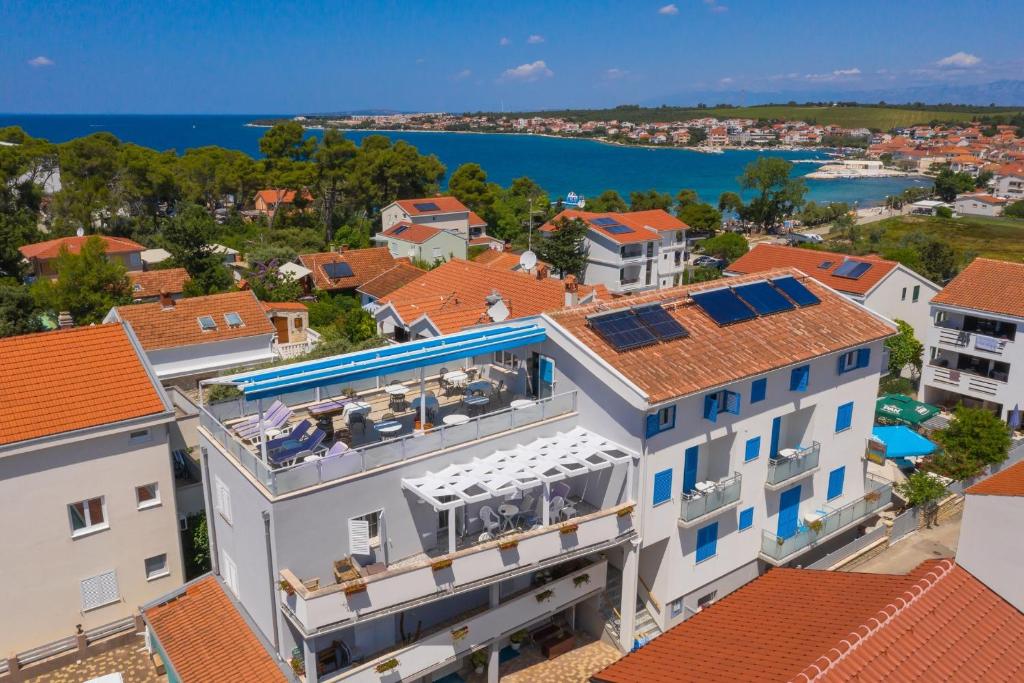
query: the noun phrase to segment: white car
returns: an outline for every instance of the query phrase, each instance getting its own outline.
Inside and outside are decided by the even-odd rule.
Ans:
[[[824,242],[824,238],[820,235],[812,233],[804,233],[794,232],[787,235],[787,240],[791,243],[812,243],[819,244]]]

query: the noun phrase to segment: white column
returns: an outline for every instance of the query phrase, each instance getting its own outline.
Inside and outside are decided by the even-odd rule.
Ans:
[[[448,510],[448,531],[449,553],[454,553],[456,550],[456,510],[454,508]]]
[[[550,523],[550,482],[544,482],[543,487],[542,521],[544,526],[548,526]]]
[[[304,662],[306,671],[305,676],[306,683],[317,683],[318,679],[317,672],[317,655],[315,645],[315,641],[311,640],[307,640],[303,642],[304,656]]]
[[[501,643],[497,640],[490,646],[489,661],[487,669],[487,679],[488,683],[499,683],[500,655]],[[489,605],[492,610],[499,606],[500,598],[500,583],[495,583],[490,586],[489,593]]]
[[[260,444],[262,459],[265,465],[269,465],[266,440],[265,423],[262,400],[261,398],[257,400],[257,407],[259,420]]]
[[[425,367],[421,368],[420,387],[420,394],[419,398],[420,402],[420,420],[421,428],[423,428],[426,423],[426,406],[427,400],[425,394]],[[455,527],[452,523],[450,526]]]
[[[619,638],[621,648],[626,652],[630,652],[633,648],[637,594],[639,542],[634,540],[626,544],[623,549],[624,559],[622,571]]]
[[[626,478],[626,497],[627,501],[637,502],[635,500],[633,488],[634,484],[634,463],[631,457],[626,464],[627,469]]]

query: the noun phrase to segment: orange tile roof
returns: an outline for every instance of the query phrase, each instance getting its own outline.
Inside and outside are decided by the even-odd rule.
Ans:
[[[661,290],[616,300],[552,313],[552,319],[645,392],[652,403],[703,391],[891,336],[896,330],[862,307],[792,269],[782,269],[765,273]],[[821,300],[819,304],[720,327],[688,296],[693,292],[764,279],[769,276],[793,275]],[[669,313],[689,331],[688,337],[625,351],[619,353],[588,325],[587,315],[653,302],[664,302]]]
[[[168,409],[123,325],[107,324],[17,336],[0,339],[0,354],[3,370],[0,374],[0,444],[7,444],[162,413]]]
[[[144,611],[145,618],[182,683],[213,683],[221,681],[250,681],[256,683],[287,682],[287,678],[269,652],[240,613],[238,608],[215,577],[209,575],[185,587],[182,592]]]
[[[289,189],[275,189],[271,188],[258,191],[256,195],[256,199],[262,199],[264,202],[272,207],[276,204],[293,204],[297,194],[295,190]],[[303,190],[301,196],[306,201],[312,201],[313,197],[308,190]]]
[[[521,254],[507,251],[501,251],[493,249],[489,249],[477,255],[473,260],[475,263],[489,267],[512,271],[518,271],[519,267]],[[550,266],[538,260],[538,266],[545,265],[550,269]]]
[[[164,309],[160,302],[134,304],[115,308],[118,318],[129,323],[145,351],[194,345],[262,335],[272,335],[275,331],[254,293],[248,290],[181,299],[174,302],[174,306]],[[212,316],[218,328],[207,331],[201,329],[197,319],[202,316]],[[225,320],[225,315],[230,312],[238,313],[242,320],[243,326],[231,328]]]
[[[560,219],[572,220],[578,218],[585,221],[590,229],[619,244],[654,241],[660,239],[659,231],[672,230],[681,230],[689,226],[663,210],[653,210],[629,212],[606,212],[600,213],[572,210],[564,210],[540,228],[544,232],[551,232],[557,230],[554,223]],[[632,228],[632,232],[616,233],[610,232],[604,227],[597,225],[594,221],[602,218],[611,218],[628,227]]]
[[[172,268],[161,270],[128,272],[128,276],[132,286],[132,296],[136,299],[140,299],[159,296],[162,291],[172,294],[182,294],[185,284],[190,278],[185,268]]]
[[[437,215],[446,213],[467,212],[470,210],[457,199],[451,196],[438,196],[432,197],[397,200],[396,202],[403,210],[407,214],[411,216],[432,215]],[[422,210],[417,208],[415,204],[429,204],[434,203],[438,208],[437,210]]]
[[[966,199],[970,199],[981,202],[991,204],[1004,204],[1008,202],[1008,199],[993,196],[988,194],[980,193],[974,194],[963,194],[957,197],[957,200]]]
[[[396,261],[395,266],[359,287],[357,291],[377,299],[383,298],[392,292],[426,274],[423,270],[406,261]]]
[[[311,271],[314,284],[318,289],[330,291],[357,288],[393,267],[396,261],[387,247],[375,247],[363,249],[350,249],[343,252],[326,252],[310,254],[302,254],[298,256],[300,263]],[[348,263],[353,272],[352,276],[331,280],[322,268],[325,263],[343,262]]]
[[[444,231],[438,228],[423,224],[415,224],[404,221],[396,224],[380,233],[387,237],[406,242],[418,244],[425,242]]]
[[[943,304],[1024,318],[1024,263],[1015,263],[979,257],[975,259],[937,294],[931,301],[936,304]]]
[[[1003,470],[968,488],[965,493],[975,495],[986,495],[1009,496],[1013,497],[1024,496],[1024,462],[1020,462]]]
[[[470,210],[468,218],[468,225],[471,227],[487,227],[488,224],[479,215]]]
[[[25,259],[52,259],[58,256],[62,247],[66,247],[69,253],[75,254],[79,253],[86,241],[92,237],[98,237],[105,245],[107,254],[141,252],[147,248],[127,238],[114,237],[99,235],[88,235],[81,237],[65,237],[22,246],[19,250]]]
[[[1024,672],[1024,615],[951,560],[927,561],[906,576],[775,568],[595,675],[591,680],[610,683],[705,681],[767,682],[784,681],[877,681],[970,680],[1003,681],[1020,680]]]
[[[305,303],[296,301],[282,302],[261,302],[260,303],[263,309],[268,312],[277,311],[298,311],[303,312],[308,311],[308,307]]]
[[[846,293],[861,296],[865,295],[898,266],[897,262],[883,259],[873,255],[857,257],[839,253],[804,248],[762,243],[757,245],[747,253],[729,265],[727,270],[732,273],[747,274],[785,267],[796,268],[834,289]],[[841,266],[844,260],[860,261],[873,264],[860,278],[855,280],[834,275],[835,271]],[[826,262],[831,264],[826,268],[820,268]]]

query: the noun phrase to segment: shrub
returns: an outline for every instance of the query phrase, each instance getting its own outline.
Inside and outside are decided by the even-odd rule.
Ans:
[[[940,218],[949,219],[953,217],[953,211],[948,207],[940,206],[935,209],[936,216]]]
[[[890,376],[881,380],[879,386],[879,394],[900,394],[913,397],[914,393],[914,385],[911,380],[903,377],[895,376]]]

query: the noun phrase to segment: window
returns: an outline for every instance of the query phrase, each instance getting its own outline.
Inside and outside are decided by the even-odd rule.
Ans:
[[[766,390],[767,378],[761,378],[752,382],[751,387],[750,403],[756,403],[764,400],[766,396]]]
[[[376,545],[380,543],[379,532],[379,523],[382,511],[378,510],[352,519],[366,522],[368,526],[368,538],[371,545]]]
[[[903,289],[902,287],[901,297],[901,301],[905,301],[907,296],[907,289],[905,286]]]
[[[704,595],[699,598],[697,602],[698,610],[701,610],[709,606],[714,603],[717,595],[717,589],[709,593]]]
[[[670,468],[656,473],[654,477],[653,494],[653,505],[657,506],[670,500],[672,496],[672,470]]]
[[[808,365],[793,368],[791,372],[790,391],[797,391],[802,392],[807,391],[809,380],[810,366]]]
[[[243,322],[240,316],[237,312],[229,312],[224,314],[225,323],[226,322],[230,328],[238,328],[243,326]]]
[[[520,360],[518,356],[508,351],[503,350],[494,352],[493,361],[496,364],[510,370],[514,370],[518,368]]]
[[[442,256],[442,252],[440,247],[433,247],[432,254],[434,259],[436,260],[441,258]]]
[[[179,524],[179,530],[184,531],[188,530],[188,518],[185,514],[180,514],[178,518]]]
[[[215,477],[215,509],[227,523],[232,524],[231,496],[230,490],[219,477]]]
[[[197,319],[200,327],[202,331],[213,331],[217,329],[216,323],[213,317],[208,315],[206,316],[202,316]]]
[[[758,458],[760,454],[761,438],[762,437],[758,436],[747,440],[745,447],[744,461],[749,462]]]
[[[236,597],[238,596],[238,580],[237,567],[227,552],[222,550],[221,575],[225,583]]]
[[[670,616],[674,618],[679,616],[683,611],[684,602],[682,598],[678,598],[670,603]]]
[[[717,552],[718,522],[714,522],[698,530],[697,537],[696,562],[698,563],[715,556]]]
[[[136,487],[137,508],[141,510],[160,505],[159,491],[157,482],[145,485]]]
[[[292,319],[293,326],[295,330],[302,330],[304,326],[302,317],[298,316]]]
[[[935,323],[940,324],[944,323],[948,321],[948,313],[941,310],[936,312],[935,317]]]
[[[914,285],[912,292],[912,302],[918,302],[920,295],[920,285]]]
[[[72,531],[72,538],[108,528],[105,513],[105,501],[103,497],[98,497],[68,505]]]
[[[144,559],[144,563],[147,581],[149,581],[168,576],[170,573],[167,567],[167,556],[165,553]]]
[[[80,588],[83,612],[99,608],[120,601],[119,588],[115,569],[111,571],[82,580],[80,584]]]
[[[145,443],[151,441],[151,435],[150,430],[147,429],[143,430],[139,430],[130,432],[129,437],[131,442],[136,443]]]
[[[832,500],[841,496],[843,492],[845,475],[845,465],[831,471],[829,474],[827,494],[827,500]]]
[[[646,436],[649,437],[659,433],[673,428],[675,424],[675,418],[676,410],[675,406],[669,406],[661,408],[656,414],[647,415],[647,423]]]
[[[861,349],[853,350],[845,353],[839,356],[838,365],[838,372],[841,374],[856,369],[867,367],[870,363],[870,348],[863,348]]]
[[[740,511],[739,515],[738,528],[741,531],[750,528],[753,524],[754,507],[750,507]]]
[[[852,423],[853,407],[854,405],[852,401],[839,406],[837,410],[835,429],[836,433],[841,432],[851,428]]]
[[[704,418],[716,423],[718,414],[722,412],[730,413],[736,415],[740,415],[740,397],[738,393],[724,390],[705,396],[704,409]]]

